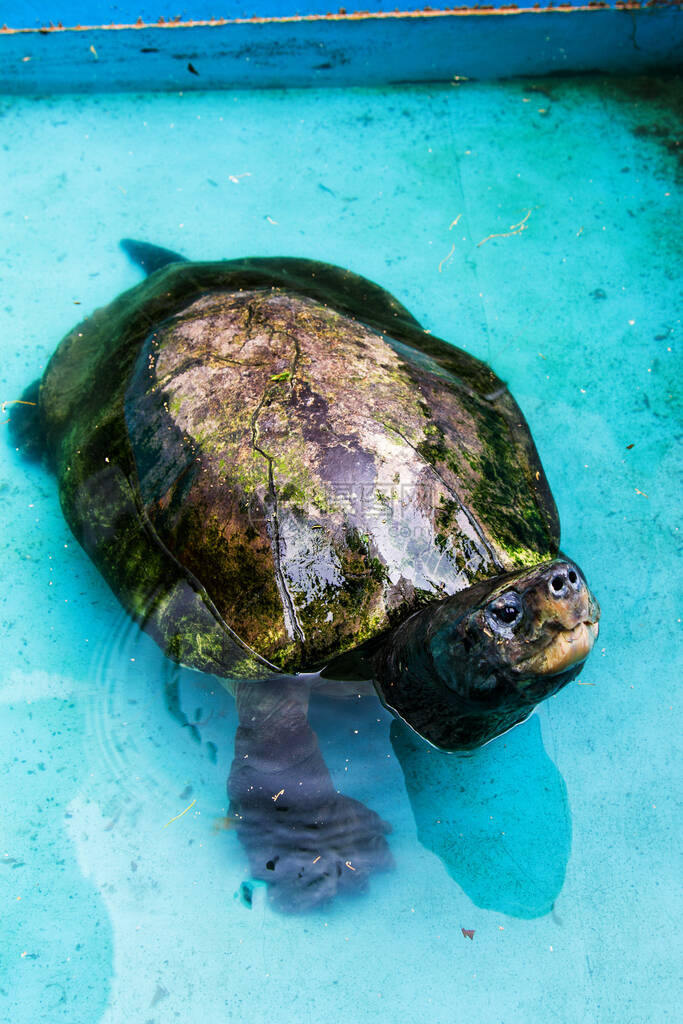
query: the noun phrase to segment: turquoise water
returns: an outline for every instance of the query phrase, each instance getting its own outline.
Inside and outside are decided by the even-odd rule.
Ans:
[[[228,694],[191,671],[174,672],[150,640],[135,631],[63,522],[54,481],[41,466],[25,466],[6,442],[0,470],[4,510],[2,618],[4,671],[0,683],[2,764],[0,1018],[9,1022],[240,1021],[580,1022],[642,1022],[674,1019],[674,968],[680,956],[675,765],[680,743],[675,688],[680,676],[680,476],[680,197],[675,135],[681,88],[673,81],[556,80],[419,88],[0,100],[2,401],[17,399],[74,322],[140,279],[116,246],[121,236],[143,237],[198,259],[274,254],[320,258],[349,267],[390,289],[430,330],[493,362],[527,415],[560,510],[564,550],[581,565],[602,606],[601,636],[581,676],[517,729],[468,759],[435,753],[398,728],[376,700],[315,700],[311,718],[335,784],[389,821],[394,869],[372,878],[365,893],[298,918],[277,914],[250,879],[246,856],[224,818],[236,716]]]

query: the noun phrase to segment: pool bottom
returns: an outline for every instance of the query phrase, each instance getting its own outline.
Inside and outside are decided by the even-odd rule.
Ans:
[[[532,720],[472,761],[444,761],[412,748],[377,703],[317,704],[314,725],[337,787],[389,821],[394,870],[379,874],[360,897],[296,919],[274,913],[257,888],[250,908],[241,897],[250,869],[227,817],[225,782],[233,754],[235,719],[230,699],[192,673],[181,673],[176,706],[164,699],[165,665],[153,645],[128,628],[115,600],[63,524],[54,480],[41,466],[25,467],[8,447],[1,472],[6,505],[4,620],[6,673],[2,684],[6,885],[4,1015],[14,1022],[156,1020],[386,1020],[513,1022],[524,1019],[631,1023],[668,1018],[677,912],[671,849],[677,826],[672,783],[675,658],[677,529],[673,493],[679,366],[676,267],[680,252],[675,136],[681,89],[675,80],[546,80],[441,87],[175,95],[3,98],[2,303],[3,400],[18,398],[74,322],[139,279],[118,252],[118,238],[133,235],[202,258],[285,254],[330,260],[380,282],[433,331],[491,362],[524,408],[560,510],[563,550],[582,565],[603,609],[601,641],[578,681],[546,704]]]

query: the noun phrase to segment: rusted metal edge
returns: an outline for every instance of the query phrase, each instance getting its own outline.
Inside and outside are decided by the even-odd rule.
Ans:
[[[532,7],[523,7],[513,4],[497,7],[487,5],[467,6],[440,9],[425,8],[421,10],[381,12],[358,11],[353,12],[226,19],[188,20],[159,18],[156,22],[145,22],[140,18],[134,23],[65,26],[60,22],[39,27],[13,28],[3,24],[0,28],[0,34],[9,35],[25,34],[30,35],[49,35],[54,33],[73,32],[165,29],[264,24],[281,24],[307,22],[336,22],[414,19],[472,16],[491,17],[506,17],[517,15],[571,14],[598,11],[629,11],[678,8],[683,7],[683,0],[616,0],[615,4],[603,0],[591,0],[582,6],[550,2],[543,6],[538,2]]]

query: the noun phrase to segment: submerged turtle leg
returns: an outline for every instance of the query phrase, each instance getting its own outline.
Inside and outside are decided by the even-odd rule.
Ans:
[[[236,817],[238,835],[247,852],[253,876],[270,883],[273,901],[279,909],[290,912],[304,911],[332,899],[340,889],[362,889],[372,871],[389,868],[393,862],[385,837],[390,828],[377,814],[359,802],[338,793],[320,751],[315,734],[307,721],[309,686],[300,680],[278,678],[265,682],[236,684],[235,691],[240,723],[235,740],[235,755],[227,786],[232,810]]]
[[[11,441],[20,454],[30,461],[40,461],[46,454],[46,440],[43,419],[39,404],[40,380],[36,380],[26,388],[20,400],[6,405],[12,405],[9,422],[9,430]]]

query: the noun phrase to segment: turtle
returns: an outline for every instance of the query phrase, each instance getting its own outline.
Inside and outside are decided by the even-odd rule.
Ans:
[[[370,693],[424,741],[444,751],[471,751],[525,720],[539,703],[577,676],[598,635],[599,606],[578,566],[561,552],[558,513],[529,428],[508,388],[485,363],[428,331],[386,290],[347,269],[303,258],[265,257],[194,263],[167,249],[125,238],[120,245],[148,277],[68,332],[11,420],[16,445],[28,455],[44,455],[56,473],[63,512],[70,528],[132,618],[179,664],[220,677],[236,698],[240,721],[228,791],[256,875],[274,882],[278,863],[291,883],[306,859],[295,842],[289,857],[267,852],[315,821],[317,849],[333,850],[309,882],[281,884],[281,892],[313,887],[316,901],[337,890],[344,842],[369,869],[389,864],[385,825],[374,812],[336,793],[306,718],[312,690]]]

